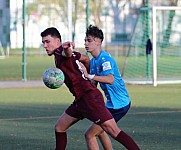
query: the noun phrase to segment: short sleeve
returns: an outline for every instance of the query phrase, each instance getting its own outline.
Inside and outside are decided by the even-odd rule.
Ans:
[[[72,54],[78,61],[80,59],[81,55],[81,53],[75,51],[74,50]]]

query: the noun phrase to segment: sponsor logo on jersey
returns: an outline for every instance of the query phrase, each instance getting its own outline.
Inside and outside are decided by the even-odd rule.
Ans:
[[[110,62],[106,61],[108,62],[104,62],[102,65],[103,67],[103,71],[105,71],[111,69],[112,69],[111,66]]]

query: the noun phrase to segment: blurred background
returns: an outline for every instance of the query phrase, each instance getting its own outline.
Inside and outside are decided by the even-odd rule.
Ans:
[[[104,34],[103,49],[111,54],[116,60],[123,78],[128,83],[144,84],[165,83],[181,83],[181,8],[181,0],[94,0],[69,0],[65,1],[61,0],[0,0],[0,58],[0,80],[37,80],[41,79],[43,68],[51,67],[50,63],[53,63],[52,59],[49,61],[42,46],[40,34],[44,29],[52,26],[58,28],[62,36],[63,41],[71,40],[75,42],[76,46],[76,50],[85,53],[84,46],[85,31],[89,24],[96,25],[103,30]],[[38,64],[41,68],[36,68]],[[154,7],[157,8],[154,13]]]

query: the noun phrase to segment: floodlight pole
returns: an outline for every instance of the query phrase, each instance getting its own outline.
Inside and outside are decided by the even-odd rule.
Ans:
[[[86,0],[86,31],[89,25],[89,0]],[[89,55],[87,51],[86,53],[87,57]]]
[[[25,37],[25,27],[26,19],[25,21],[26,17],[26,9],[25,0],[23,0],[23,15],[22,13],[23,17],[22,15],[23,20],[22,18],[23,33],[23,40],[22,55],[22,80],[25,81],[27,80],[26,75],[26,52]]]
[[[72,41],[72,0],[68,0],[68,33],[69,31],[68,36],[68,40],[71,41]]]
[[[89,0],[86,0],[86,30],[88,28],[89,24]]]

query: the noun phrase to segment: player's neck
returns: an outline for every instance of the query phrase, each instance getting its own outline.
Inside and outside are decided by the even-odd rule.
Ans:
[[[95,50],[91,52],[91,55],[95,58],[97,58],[99,55],[101,51],[101,49],[95,49]]]

